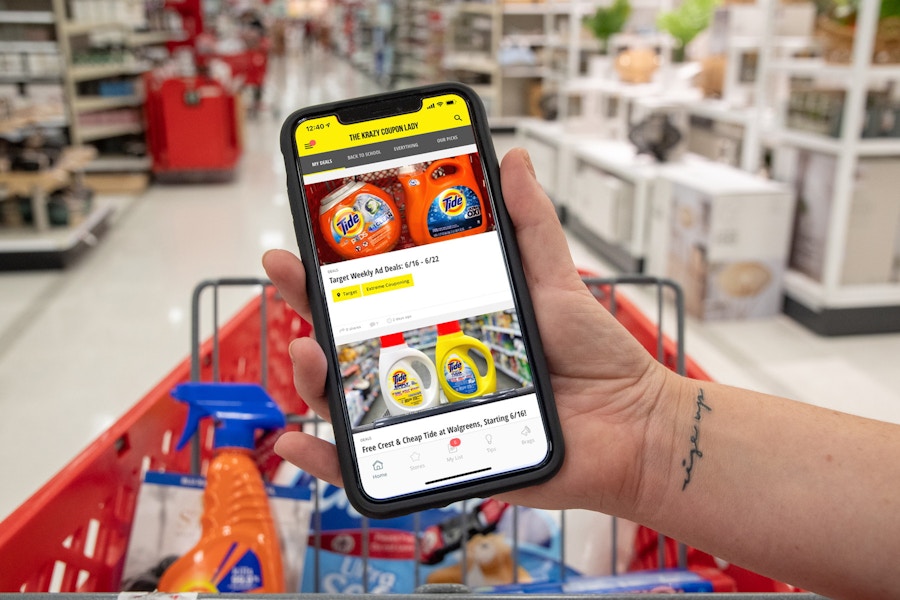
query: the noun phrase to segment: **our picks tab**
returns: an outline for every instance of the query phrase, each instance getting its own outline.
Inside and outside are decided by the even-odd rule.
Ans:
[[[306,120],[298,124],[295,130],[296,144],[299,156],[304,157],[413,136],[441,131],[451,128],[471,125],[471,121],[468,108],[463,98],[454,93],[422,99],[422,108],[415,112],[351,124],[342,124],[335,115]]]

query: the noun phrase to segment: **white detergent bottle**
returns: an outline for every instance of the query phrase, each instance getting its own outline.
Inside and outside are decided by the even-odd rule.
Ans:
[[[381,336],[381,349],[379,357],[379,376],[384,402],[392,416],[399,416],[416,412],[438,406],[440,397],[440,385],[434,363],[422,352],[407,345],[402,333]]]

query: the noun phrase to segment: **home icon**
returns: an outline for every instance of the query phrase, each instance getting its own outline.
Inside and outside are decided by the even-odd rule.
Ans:
[[[378,460],[373,463],[373,470],[376,471],[380,471],[384,469],[384,466],[382,461]]]

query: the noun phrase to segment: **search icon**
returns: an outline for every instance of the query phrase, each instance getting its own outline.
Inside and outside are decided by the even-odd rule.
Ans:
[[[461,116],[458,114],[457,114],[453,116],[454,120],[462,121]]]

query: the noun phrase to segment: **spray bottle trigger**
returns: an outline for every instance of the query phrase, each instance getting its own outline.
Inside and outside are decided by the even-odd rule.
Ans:
[[[257,384],[188,382],[180,384],[172,390],[171,395],[176,399],[187,404],[189,408],[184,431],[175,448],[179,450],[183,448],[198,429],[200,420],[206,417],[213,417],[218,423],[215,439],[215,447],[233,446],[253,448],[253,434],[255,429],[277,429],[285,426],[285,418],[283,412],[263,388]]]

